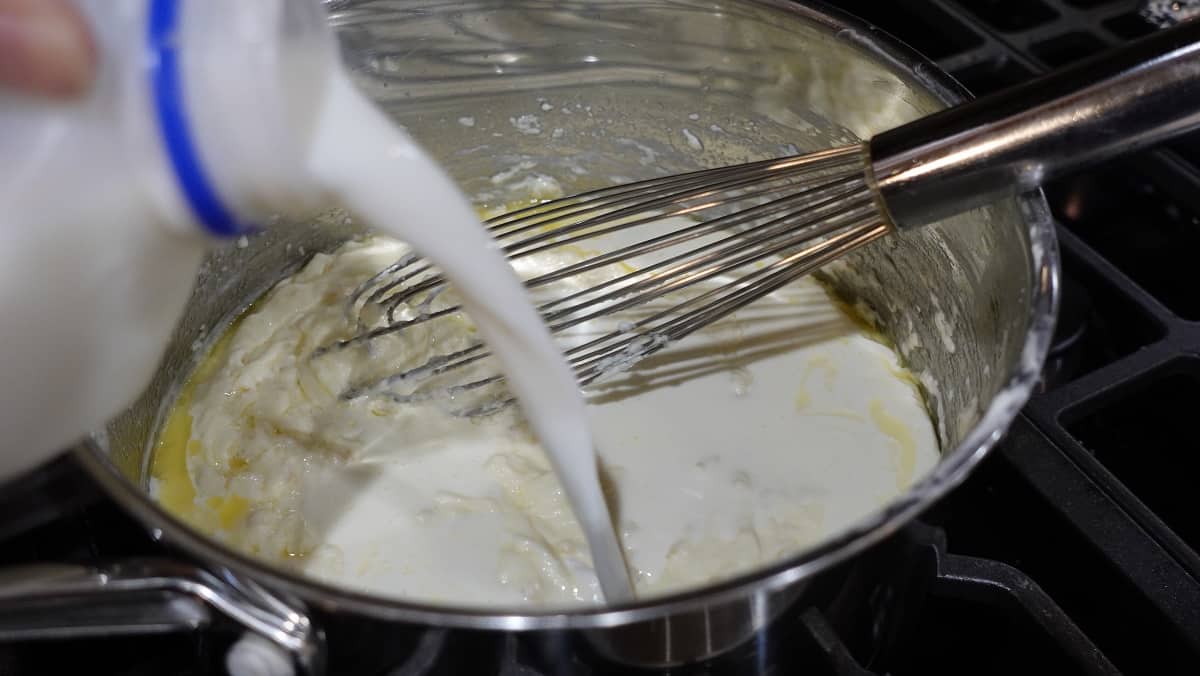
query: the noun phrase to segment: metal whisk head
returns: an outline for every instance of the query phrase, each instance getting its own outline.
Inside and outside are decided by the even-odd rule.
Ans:
[[[803,155],[646,180],[562,198],[501,215],[485,224],[524,280],[551,332],[557,335],[582,387],[610,373],[628,370],[636,362],[890,231],[864,173],[864,148],[852,146]],[[348,303],[358,334],[318,350],[316,356],[333,350],[354,349],[422,325],[462,316],[445,279],[429,262],[409,254],[357,287]],[[512,402],[486,346],[477,341],[430,357],[418,366],[358,384],[343,394],[344,399],[376,394],[401,401],[462,397],[461,415],[489,413]]]

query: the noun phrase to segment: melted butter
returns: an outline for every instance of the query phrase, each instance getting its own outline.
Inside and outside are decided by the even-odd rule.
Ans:
[[[251,504],[247,499],[235,494],[223,496],[211,496],[206,502],[207,507],[214,512],[221,528],[227,530],[232,529],[244,519],[250,510]]]
[[[852,304],[848,302],[829,288],[825,287],[830,301],[849,319],[855,324],[861,335],[894,350],[894,345],[872,320],[868,318],[869,311],[862,303]]]
[[[888,413],[880,400],[876,399],[871,401],[869,409],[872,422],[886,435],[896,442],[898,446],[897,471],[896,475],[897,487],[901,489],[907,488],[912,482],[916,464],[916,443],[910,430],[900,419]]]
[[[921,387],[920,381],[908,369],[898,365],[889,359],[881,358],[881,362],[891,375],[898,380],[908,383],[913,388],[915,396],[919,396],[919,391]],[[877,341],[889,347],[893,347],[887,341]]]
[[[241,318],[235,320],[211,348],[181,389],[160,432],[151,460],[150,475],[157,483],[156,499],[173,515],[204,529],[210,520],[198,512],[195,488],[188,467],[188,460],[203,457],[203,448],[199,440],[193,439],[191,408],[197,386],[211,379],[225,361],[233,338]],[[237,468],[231,466],[230,470],[237,471],[246,467],[245,459],[236,458],[241,461]],[[210,499],[204,507],[214,509]],[[247,502],[243,509],[248,512],[249,506]],[[218,514],[218,521],[224,522]]]
[[[187,464],[191,435],[192,418],[189,412],[194,388],[190,384],[185,386],[173,405],[169,416],[161,431],[152,457],[151,475],[157,482],[157,499],[170,513],[189,521],[194,506],[195,492],[188,470]]]

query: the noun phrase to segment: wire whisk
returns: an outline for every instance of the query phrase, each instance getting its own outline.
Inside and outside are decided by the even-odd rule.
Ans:
[[[560,338],[567,359],[583,387],[620,371],[854,250],[898,230],[918,227],[1042,184],[1053,177],[1200,127],[1200,21],[1162,31],[1115,51],[999,93],[918,120],[858,144],[806,154],[644,180],[557,199],[492,218],[485,226],[524,280],[551,332]],[[461,313],[446,279],[423,258],[409,254],[373,276],[355,290],[346,304],[356,335],[316,350],[315,357],[333,350],[350,349]],[[419,365],[351,386],[342,397],[385,396],[400,402],[443,398],[458,401],[460,415],[487,414],[511,403],[485,344],[477,342],[428,357]]]
[[[523,260],[556,266],[525,279],[525,285],[538,302],[538,309],[553,334],[568,335],[564,352],[583,387],[608,374],[625,371],[646,357],[887,232],[862,171],[862,147],[847,147],[806,155],[664,177],[597,190],[524,208],[489,220],[486,227],[519,271]],[[353,292],[348,305],[363,332],[321,350],[345,349],[462,312],[456,303],[437,304],[449,284],[429,262],[411,254],[376,274]],[[434,356],[414,368],[356,385],[342,395],[347,399],[377,393],[403,401],[439,396],[452,397],[502,381],[498,371],[441,388],[421,387],[433,378],[474,366],[491,356],[482,341],[466,348]],[[468,415],[486,414],[513,401],[507,396],[464,411]],[[582,248],[600,243],[599,252]]]

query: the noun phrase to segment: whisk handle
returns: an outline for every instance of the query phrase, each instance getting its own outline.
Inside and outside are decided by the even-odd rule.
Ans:
[[[894,223],[900,227],[920,226],[989,202],[1003,195],[1037,188],[1050,179],[1131,152],[1200,127],[1200,20],[1188,22],[1015,87],[940,112],[876,136],[870,142],[870,172]]]

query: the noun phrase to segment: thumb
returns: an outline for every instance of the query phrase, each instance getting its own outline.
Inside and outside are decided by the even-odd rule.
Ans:
[[[81,95],[90,86],[95,70],[95,55],[93,42],[83,18],[67,0],[0,0],[0,85],[14,88],[30,93],[59,98]]]

